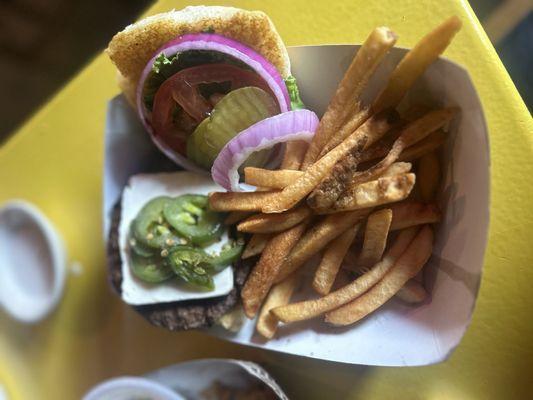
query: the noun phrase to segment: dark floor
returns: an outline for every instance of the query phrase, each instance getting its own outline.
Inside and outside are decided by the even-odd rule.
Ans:
[[[0,89],[0,119],[2,123],[0,127],[0,142],[52,95],[74,76],[79,69],[104,48],[111,36],[121,28],[130,23],[150,4],[151,0],[91,0],[87,1],[65,0],[0,0]]]
[[[103,48],[114,33],[135,19],[151,2],[150,0],[97,0],[85,1],[63,0],[0,0],[0,86],[2,90],[0,94],[0,143],[40,105],[72,77],[84,65]],[[519,25],[496,46],[497,50],[529,108],[533,108],[533,83],[531,71],[533,71],[533,12],[519,24]],[[471,0],[472,5],[481,20],[485,20],[503,0]]]

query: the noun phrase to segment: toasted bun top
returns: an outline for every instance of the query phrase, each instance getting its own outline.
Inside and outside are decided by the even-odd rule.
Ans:
[[[119,70],[121,77],[120,85],[130,102],[135,99],[135,88],[142,72],[147,63],[157,50],[167,42],[181,35],[189,33],[198,33],[211,29],[216,33],[238,41],[252,48],[273,64],[284,78],[290,75],[290,63],[287,51],[282,40],[268,16],[260,11],[249,11],[231,7],[211,6],[190,6],[178,11],[172,11],[151,16],[127,27],[113,37],[106,50],[109,56]]]

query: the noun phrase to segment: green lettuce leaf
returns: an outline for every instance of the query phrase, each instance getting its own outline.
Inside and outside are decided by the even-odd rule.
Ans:
[[[297,85],[296,78],[291,75],[284,79],[289,94],[291,105],[291,110],[305,109],[306,107],[300,97],[299,90]]]
[[[145,83],[144,97],[143,99],[146,107],[151,110],[153,106],[153,101],[157,91],[164,81],[179,71],[180,67],[178,60],[178,56],[176,55],[169,57],[161,53],[154,62],[151,73],[149,75]]]

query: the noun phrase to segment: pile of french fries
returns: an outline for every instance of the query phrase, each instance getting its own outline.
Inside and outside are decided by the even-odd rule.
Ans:
[[[339,326],[353,324],[378,308],[395,295],[410,303],[421,302],[428,296],[419,276],[432,252],[434,232],[431,225],[440,222],[441,214],[435,202],[441,174],[437,149],[445,142],[448,123],[459,111],[455,108],[428,109],[427,105],[415,106],[400,115],[397,107],[413,84],[447,47],[462,25],[458,17],[451,17],[427,35],[407,53],[392,73],[385,87],[371,105],[364,105],[361,96],[371,77],[397,39],[396,34],[386,27],[376,28],[357,52],[331,100],[311,142],[289,142],[279,171],[250,167],[245,169],[245,182],[259,188],[254,192],[223,192],[210,194],[210,204],[213,210],[231,212],[226,222],[251,235],[242,258],[260,256],[241,292],[244,311],[249,318],[257,317],[257,331],[266,338],[273,338],[280,322],[289,323],[323,316],[327,323]],[[304,270],[313,266],[308,260],[320,256],[311,285],[318,297],[290,304],[291,296],[302,280]]]

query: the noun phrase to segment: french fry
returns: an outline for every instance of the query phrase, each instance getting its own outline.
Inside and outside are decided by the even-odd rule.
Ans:
[[[314,210],[319,213],[324,212],[330,213],[342,211],[355,210],[374,207],[403,200],[408,196],[414,185],[415,181],[415,174],[409,173],[389,177],[379,178],[376,180],[364,183],[351,188],[337,201],[331,209],[321,210]]]
[[[430,111],[431,109],[428,104],[419,103],[418,104],[410,105],[408,109],[401,113],[401,118],[407,121],[413,121],[421,117]]]
[[[391,231],[398,230],[417,225],[437,223],[441,220],[441,213],[435,204],[428,204],[417,202],[406,201],[404,202],[391,205],[390,208],[392,211],[392,220],[390,228]]]
[[[419,187],[422,200],[426,202],[434,201],[440,179],[440,165],[438,157],[434,151],[421,157],[418,163],[417,172],[417,176],[418,178],[417,183]]]
[[[360,158],[360,162],[361,164],[378,159],[383,158],[387,155],[391,148],[393,144],[399,137],[402,132],[402,129],[396,129],[391,132],[387,133],[385,136],[361,153]]]
[[[442,145],[446,140],[446,134],[441,130],[432,133],[426,138],[413,146],[410,147],[403,151],[398,160],[401,161],[412,161],[417,159],[428,153],[432,152]]]
[[[337,133],[333,135],[325,145],[321,151],[318,158],[320,158],[339,144],[346,138],[362,125],[370,116],[370,110],[368,107],[356,113],[349,118],[343,126],[339,129]]]
[[[216,322],[216,324],[221,326],[228,331],[234,333],[238,332],[241,328],[245,320],[244,312],[241,306],[236,306],[235,308],[221,316]]]
[[[432,111],[410,124],[402,130],[400,137],[395,141],[390,151],[385,158],[375,165],[367,170],[353,174],[351,181],[353,186],[354,185],[370,181],[381,175],[390,165],[396,161],[404,150],[428,136],[432,132],[441,127],[445,124],[453,117],[456,112],[457,108],[445,108]]]
[[[336,91],[321,121],[306,153],[301,169],[305,170],[315,162],[323,147],[338,130],[342,125],[346,119],[346,110],[350,110],[352,114],[357,114],[360,109],[358,101],[363,90],[366,86],[369,80],[384,57],[396,41],[397,37],[390,29],[383,27],[378,27],[372,32],[353,58],[352,62],[338,86]],[[349,102],[354,100],[358,103],[350,108]]]
[[[391,209],[382,209],[371,214],[368,218],[366,223],[364,239],[362,249],[357,262],[357,265],[361,267],[366,267],[371,266],[381,260],[387,241],[388,234],[393,214]]]
[[[411,171],[412,165],[411,163],[403,162],[395,162],[385,170],[380,177],[382,178],[405,174]],[[348,192],[356,190],[357,184],[350,183],[350,184],[347,190]]]
[[[452,16],[436,28],[421,39],[404,57],[396,67],[390,77],[387,85],[374,102],[373,107],[373,111],[378,112],[390,108],[396,107],[419,76],[420,77],[430,64],[432,64],[447,47],[455,35],[460,30],[462,23],[458,17]]]
[[[241,258],[244,259],[252,257],[261,254],[266,246],[271,237],[271,234],[253,234],[247,244],[242,254]]]
[[[241,296],[244,310],[246,315],[251,319],[255,316],[272,285],[284,260],[306,229],[306,223],[304,222],[292,228],[277,234],[270,239],[265,248],[258,262],[254,267],[249,275],[241,292]]]
[[[246,211],[250,212],[255,211],[259,211],[268,203],[272,201],[279,196],[280,192],[278,191],[258,191],[256,192],[214,192],[209,194],[209,200],[210,208],[215,211],[229,212],[234,211]]]
[[[382,177],[390,177],[410,172],[412,167],[412,164],[407,162],[395,162],[397,163],[393,163],[390,167],[385,170],[381,176]]]
[[[322,295],[325,295],[329,293],[334,282],[342,262],[349,248],[355,237],[360,226],[359,224],[358,224],[348,229],[338,237],[332,240],[328,247],[323,254],[322,259],[315,273],[312,285],[316,292]]]
[[[244,167],[245,183],[259,187],[274,189],[281,189],[295,182],[298,178],[302,176],[303,172],[295,170],[284,169],[276,170],[270,170],[253,167]]]
[[[271,310],[277,307],[283,306],[289,303],[293,293],[298,283],[299,278],[298,273],[294,273],[281,282],[273,285],[262,307],[257,320],[256,329],[262,336],[268,339],[273,338],[277,330],[279,320],[274,315]]]
[[[295,226],[311,215],[312,211],[306,206],[304,205],[280,214],[259,214],[253,215],[237,225],[237,230],[242,232],[253,233],[271,233],[284,231]]]
[[[338,272],[332,287],[331,290],[335,291],[347,285],[353,281],[352,273],[348,270],[343,268],[340,268]]]
[[[369,211],[365,210],[359,210],[343,213],[337,213],[326,217],[308,230],[294,247],[283,264],[276,278],[276,282],[280,282],[300,267],[314,255],[321,251],[326,245],[350,227],[354,225],[367,215]]]
[[[341,326],[352,324],[358,321],[381,306],[397,293],[408,280],[414,277],[425,264],[431,255],[433,244],[433,232],[429,226],[424,226],[385,276],[369,290],[363,295],[333,311],[326,313],[325,320],[326,322],[334,325]]]
[[[424,139],[414,145],[403,150],[398,160],[401,161],[411,161],[422,156],[424,154],[432,151],[444,143],[447,135],[440,129],[430,134]],[[385,157],[390,150],[394,141],[398,138],[401,131],[398,131],[394,134],[383,138],[367,150],[366,150],[361,154],[360,159],[361,163],[364,163]]]
[[[421,283],[414,279],[410,279],[410,280],[406,282],[404,286],[396,293],[396,297],[407,303],[414,304],[423,302],[427,297],[427,292]]]
[[[285,152],[280,168],[288,170],[299,170],[308,147],[308,143],[300,140],[291,141],[286,144]]]
[[[349,284],[321,298],[294,303],[274,308],[271,312],[280,320],[285,323],[300,321],[314,318],[352,301],[364,293],[382,279],[408,247],[418,232],[418,228],[411,228],[401,232],[396,239],[381,261],[375,265],[367,272]]]
[[[373,142],[372,137],[372,132],[362,129],[358,129],[332,150],[306,169],[303,175],[298,178],[295,182],[285,188],[276,196],[264,205],[262,209],[263,213],[279,213],[291,208],[300,201],[316,187],[333,169],[339,160],[350,154],[357,154],[368,143]]]
[[[238,211],[233,211],[235,212],[230,212],[226,218],[225,217],[224,224],[227,225],[232,225],[250,216],[251,214],[250,212]]]
[[[349,249],[346,254],[343,260],[342,265],[343,269],[345,269],[349,271],[356,271],[358,270],[357,265],[358,255],[353,249]]]
[[[320,208],[322,209],[330,207],[338,198],[352,179],[352,177],[356,172],[359,161],[359,148],[355,151],[351,152],[334,166],[330,173],[312,192],[306,201],[314,208]],[[385,112],[371,117],[357,130],[358,134],[367,138],[364,147],[371,141],[376,141],[388,131],[396,124],[397,118],[396,113]]]

